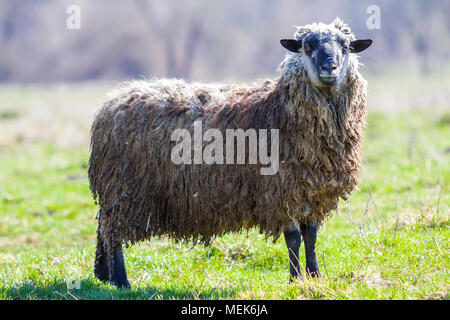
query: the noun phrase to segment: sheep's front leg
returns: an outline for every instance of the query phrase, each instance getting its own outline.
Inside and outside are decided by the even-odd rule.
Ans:
[[[315,247],[317,231],[317,226],[315,222],[311,222],[307,224],[301,224],[300,227],[303,237],[305,245],[306,267],[306,275],[313,277],[321,277],[320,273],[317,260]]]
[[[293,225],[284,231],[284,236],[286,244],[288,249],[290,265],[290,280],[291,282],[294,278],[301,277],[301,272],[299,260],[299,249],[301,245],[301,234],[299,229]]]

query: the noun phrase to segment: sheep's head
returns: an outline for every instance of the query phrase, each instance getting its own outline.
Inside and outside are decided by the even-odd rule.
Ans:
[[[285,60],[280,66],[281,69],[296,71],[303,67],[305,69],[312,84],[318,87],[333,87],[337,88],[346,81],[349,71],[349,62],[357,67],[357,59],[355,53],[361,52],[371,45],[372,40],[357,40],[349,27],[337,17],[334,22],[328,25],[322,23],[307,25],[302,27],[298,27],[293,39],[284,39],[280,41],[283,47],[294,53],[287,56]]]

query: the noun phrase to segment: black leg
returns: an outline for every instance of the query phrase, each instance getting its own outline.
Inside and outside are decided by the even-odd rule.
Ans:
[[[290,265],[290,278],[291,282],[294,278],[301,277],[301,270],[299,260],[299,249],[301,245],[301,234],[299,229],[294,226],[290,226],[285,232],[284,230],[284,235],[286,243],[288,249]]]
[[[97,245],[95,258],[94,273],[95,277],[102,281],[108,281],[109,279],[109,273],[107,261],[107,257],[100,234],[98,232],[97,237]]]
[[[110,282],[120,288],[130,288],[130,285],[127,279],[126,269],[125,266],[123,254],[122,247],[123,246],[119,245],[115,247],[114,252],[114,266],[112,272],[111,279],[110,277]]]
[[[305,245],[306,267],[306,272],[308,276],[315,277],[321,277],[317,261],[315,245],[316,241],[317,228],[316,223],[311,222],[307,224],[301,224],[300,227],[303,237]]]

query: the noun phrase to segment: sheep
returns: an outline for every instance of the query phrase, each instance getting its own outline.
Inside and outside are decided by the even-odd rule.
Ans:
[[[337,207],[339,197],[346,200],[357,184],[361,163],[360,149],[365,125],[367,84],[358,71],[359,62],[356,54],[370,46],[372,40],[357,40],[348,26],[337,17],[331,24],[316,23],[296,28],[294,38],[280,40],[281,45],[289,51],[277,70],[282,74],[278,78],[258,81],[248,85],[188,83],[178,79],[154,79],[150,81],[132,81],[113,91],[96,114],[91,131],[91,152],[88,171],[91,190],[95,201],[99,204],[97,238],[94,273],[98,279],[109,282],[121,288],[129,288],[122,248],[155,236],[166,236],[173,239],[207,244],[215,238],[229,232],[237,232],[255,227],[267,237],[272,236],[275,243],[283,232],[287,247],[291,280],[302,275],[298,258],[302,234],[305,246],[307,276],[320,277],[315,248],[317,231]],[[181,140],[173,140],[174,130],[183,129],[189,134],[194,134],[200,125],[201,134],[212,128],[225,136],[226,130],[256,130],[258,137],[269,131],[272,139],[278,131],[278,140],[268,139],[266,147],[278,153],[279,167],[271,174],[261,174],[261,169],[268,167],[260,160],[253,164],[186,162],[177,164],[173,161],[174,149]],[[250,155],[251,144],[244,147],[246,160]],[[204,149],[208,144],[206,139],[196,146]]]

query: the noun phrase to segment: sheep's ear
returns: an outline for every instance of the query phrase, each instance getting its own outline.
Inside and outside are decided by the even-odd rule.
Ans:
[[[366,49],[372,44],[372,40],[368,39],[364,39],[366,40],[356,40],[351,42],[350,45],[350,49],[351,53],[357,53],[362,51]]]
[[[301,40],[289,39],[281,39],[280,42],[282,46],[290,51],[294,52],[298,52],[302,45],[302,41]]]

